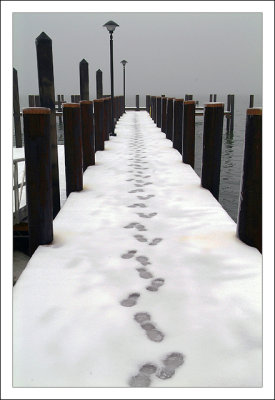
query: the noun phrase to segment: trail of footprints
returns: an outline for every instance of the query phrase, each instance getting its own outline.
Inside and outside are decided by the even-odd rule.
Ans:
[[[128,383],[130,387],[146,387],[150,386],[153,375],[160,379],[170,379],[175,373],[176,369],[180,367],[184,361],[184,356],[180,353],[174,352],[168,354],[162,361],[162,365],[159,366],[151,362],[147,362],[140,367],[137,375],[131,377]],[[143,165],[149,163],[143,159],[146,159],[146,151],[144,151],[143,142],[140,138],[137,130],[135,135],[130,144],[130,147],[133,151],[129,160],[131,162],[128,166],[135,169],[127,171],[134,175],[126,181],[132,182],[136,188],[127,192],[134,194],[144,192],[145,187],[153,184],[153,182],[145,182],[144,179],[149,179],[151,175],[144,175],[144,170],[150,169]],[[154,278],[152,273],[146,267],[151,264],[147,256],[141,255],[137,255],[137,250],[129,250],[120,256],[124,259],[136,258],[134,259],[142,265],[135,268],[141,279],[151,279],[150,285],[146,286],[146,290],[150,292],[157,292],[160,287],[164,285],[165,281],[162,277]],[[164,334],[151,319],[151,315],[146,312],[139,312],[134,315],[134,319],[140,326],[149,340],[156,342],[162,342],[165,336]],[[137,305],[140,293],[135,292],[129,294],[126,299],[121,300],[120,304],[125,307],[132,307]],[[151,246],[155,246],[161,242],[163,238],[155,238],[150,241],[142,234],[138,233],[133,235],[138,242],[146,243]],[[135,229],[140,232],[147,231],[146,227],[142,224],[138,222],[132,222],[123,227],[126,229]],[[137,212],[137,215],[142,218],[152,218],[158,214],[156,212],[146,213]],[[146,204],[142,202],[138,202],[127,206],[130,208],[147,208]],[[143,195],[137,195],[138,200],[148,200],[155,196],[152,194],[147,194]]]

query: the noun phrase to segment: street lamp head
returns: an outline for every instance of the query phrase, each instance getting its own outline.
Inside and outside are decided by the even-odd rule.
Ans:
[[[109,33],[113,33],[116,27],[120,26],[119,25],[113,21],[109,21],[102,26],[105,27],[106,27],[109,32]]]
[[[121,62],[124,67],[126,64],[127,63],[129,63],[125,60],[122,60]]]

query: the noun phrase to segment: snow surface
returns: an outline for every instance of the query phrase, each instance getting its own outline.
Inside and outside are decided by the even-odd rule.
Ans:
[[[84,175],[84,190],[70,195],[54,221],[54,242],[50,245],[39,246],[14,287],[13,318],[13,383],[15,387],[127,387],[134,384],[149,385],[153,387],[260,387],[262,383],[262,345],[261,290],[262,258],[259,251],[242,243],[236,236],[236,224],[209,192],[201,187],[199,178],[190,166],[182,163],[180,155],[155,125],[146,112],[126,112],[116,126],[117,136],[105,143],[105,151],[96,153],[96,165],[88,168]],[[147,330],[134,318],[137,313],[148,313]],[[171,352],[184,362],[167,366]],[[157,328],[150,332],[150,322]],[[142,368],[147,362],[155,366]],[[156,277],[164,280],[151,283]]]

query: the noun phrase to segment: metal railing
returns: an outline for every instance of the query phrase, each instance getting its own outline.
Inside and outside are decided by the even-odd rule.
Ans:
[[[13,160],[13,186],[14,200],[14,204],[13,223],[15,224],[19,224],[27,215],[27,207],[25,204],[24,206],[20,208],[20,204],[22,199],[23,187],[26,186],[25,175],[25,166],[22,176],[21,181],[19,184],[18,173],[18,163],[21,162],[25,162],[25,158],[19,158]]]

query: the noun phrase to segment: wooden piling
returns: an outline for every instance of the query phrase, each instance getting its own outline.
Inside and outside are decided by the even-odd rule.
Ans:
[[[201,185],[212,193],[214,197],[218,200],[219,196],[220,169],[221,161],[222,137],[224,113],[224,103],[209,103],[205,105],[203,135],[203,151],[202,162]]]
[[[40,96],[39,95],[35,95],[34,97],[35,103],[35,107],[40,107]]]
[[[107,133],[106,140],[109,140],[109,138],[111,131],[111,97],[107,97],[105,100],[104,107],[104,111],[106,107],[107,115]],[[124,104],[123,105],[124,107]]]
[[[89,100],[89,80],[88,63],[85,59],[81,59],[83,60],[79,63],[80,83],[80,100]]]
[[[19,97],[18,80],[18,76],[17,71],[14,67],[13,70],[13,112],[14,122],[15,140],[16,148],[21,148],[22,146],[22,134],[21,130],[20,109]]]
[[[209,101],[212,102],[213,100],[213,95],[211,93],[210,96]]]
[[[253,108],[254,106],[254,95],[250,95],[249,108]]]
[[[61,101],[61,95],[59,95],[57,96],[58,100],[57,103],[58,101],[58,112],[62,112]]]
[[[81,191],[83,188],[83,153],[81,122],[80,109],[80,105],[76,103],[64,103],[63,107],[64,135],[65,170],[66,174],[66,192],[67,198],[71,192],[77,191]]]
[[[82,141],[83,163],[83,172],[90,166],[95,165],[95,142],[93,122],[93,101],[83,100],[80,103],[81,122],[82,136]]]
[[[156,98],[157,112],[156,119],[157,127],[161,128],[161,96],[157,96]]]
[[[53,238],[53,214],[52,181],[51,154],[50,131],[50,120],[51,110],[48,108],[40,108],[36,107],[23,109],[24,137],[25,160],[26,176],[26,188],[28,215],[29,237],[29,255],[31,256],[39,245],[48,244],[52,242]]]
[[[213,101],[216,102],[217,100],[217,94],[214,94],[213,97]]]
[[[140,110],[139,105],[139,95],[136,95],[136,111],[139,111]]]
[[[185,101],[183,107],[184,107],[183,114],[183,130],[182,151],[182,161],[187,164],[191,165],[192,168],[194,168],[195,143],[195,101],[189,100],[190,101]]]
[[[239,206],[239,211],[237,225],[237,236],[245,243],[256,248],[262,253],[262,108],[249,108],[247,111],[245,135],[245,142],[243,166],[243,170]]]
[[[152,96],[151,98],[152,106],[151,113],[152,111],[152,118],[155,124],[156,124],[156,96]]]
[[[234,98],[235,98],[234,94],[231,94],[230,103],[231,118],[230,119],[230,132],[233,132],[234,130]]]
[[[146,110],[150,115],[150,95],[146,95]]]
[[[28,99],[29,107],[35,107],[35,96],[33,95],[28,95]]]
[[[175,99],[174,102],[174,109],[173,130],[173,147],[181,153],[182,153],[182,139],[183,119],[183,107],[184,99]]]
[[[166,97],[162,97],[162,101],[161,105],[162,109],[161,116],[162,114],[161,125],[161,131],[165,133],[166,133],[167,123],[167,99]]]
[[[229,93],[227,96],[227,111],[230,112],[231,100],[231,96]],[[229,132],[230,130],[230,118],[227,118],[226,123],[226,132]]]
[[[103,96],[103,89],[102,76],[102,72],[99,68],[96,72],[96,85],[97,99],[101,99]]]
[[[109,140],[108,123],[108,99],[106,98],[104,98],[103,103],[103,133],[104,141]],[[120,101],[120,98],[119,99]]]
[[[167,101],[167,123],[166,134],[166,138],[170,140],[173,140],[173,129],[174,111],[174,98],[168,98]]]
[[[104,143],[103,128],[104,108],[104,100],[102,99],[97,99],[95,100],[94,101],[94,108],[95,128],[95,152],[100,150],[101,151],[105,150],[104,149]]]
[[[55,105],[55,94],[54,85],[53,64],[52,41],[43,31],[36,39],[38,73],[39,91],[41,107],[51,108],[50,123],[51,153],[52,177],[52,182],[53,188],[52,192],[53,198],[53,217],[55,218],[60,209],[60,199],[59,176],[58,163],[57,140]]]

